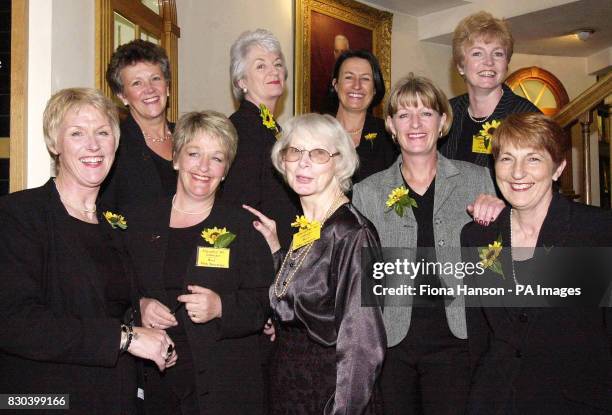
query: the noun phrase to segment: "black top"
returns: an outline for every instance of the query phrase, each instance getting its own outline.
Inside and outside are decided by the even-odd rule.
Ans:
[[[479,133],[480,129],[476,130],[476,126],[468,117],[469,97],[467,93],[451,99],[450,102],[453,114],[453,121],[449,133],[438,141],[438,148],[442,155],[450,159],[467,161],[481,166],[488,167],[492,166],[492,158],[490,151],[479,153],[472,152],[473,135]],[[492,114],[485,120],[490,123],[494,120],[499,121],[503,121],[508,115],[516,113],[535,112],[540,112],[540,110],[528,100],[513,93],[511,89],[506,85],[502,83],[503,94]],[[470,123],[466,124],[467,119]]]
[[[278,279],[279,292],[291,274],[296,273],[288,283],[286,293],[279,299],[275,294],[273,285],[270,289],[270,301],[276,317],[282,324],[303,325],[312,339],[325,346],[335,346],[337,358],[335,394],[325,413],[359,414],[364,410],[371,396],[375,379],[380,371],[386,346],[386,337],[380,309],[376,307],[361,307],[362,281],[367,281],[361,264],[366,250],[372,260],[381,258],[379,238],[373,224],[348,203],[338,208],[325,223],[321,231],[321,238],[315,241],[300,267],[296,270],[297,262],[288,258]],[[281,268],[285,253],[281,249],[274,254],[277,271]]]
[[[413,213],[417,224],[417,249],[415,262],[436,263],[435,242],[433,224],[433,217],[435,186],[435,176],[431,183],[423,195],[420,195],[415,191],[405,182],[405,184],[409,190],[409,196],[415,199],[417,206],[412,208]],[[432,287],[441,287],[440,281],[436,273],[419,272],[414,281],[417,291],[413,305],[415,307],[437,305],[443,310],[442,296],[435,296],[421,295],[419,285],[428,285]],[[426,310],[425,315],[431,312]],[[419,309],[415,309],[416,312],[419,313]]]
[[[262,414],[264,394],[262,364],[258,335],[270,313],[267,292],[273,278],[273,264],[268,246],[262,236],[252,227],[252,216],[242,208],[225,204],[217,199],[208,218],[200,224],[186,230],[187,235],[176,240],[175,248],[182,249],[189,257],[182,265],[182,272],[172,272],[177,277],[182,277],[182,281],[176,281],[178,286],[197,285],[211,289],[220,296],[222,305],[222,317],[203,324],[193,324],[182,306],[176,314],[179,324],[183,324],[192,355],[197,396],[201,413],[212,414]],[[171,209],[171,198],[167,197],[156,203],[147,203],[128,207],[125,213],[129,228],[124,234],[127,248],[132,258],[141,296],[156,299],[172,309],[176,304],[176,297],[167,290],[168,280],[164,275],[164,269],[181,269],[181,263],[171,264],[174,260],[170,248],[170,234],[182,231],[169,228]],[[236,235],[236,239],[229,245],[229,268],[196,267],[197,247],[212,247],[196,231],[202,232],[206,228],[225,228]]]
[[[172,166],[172,162],[162,158],[152,151],[146,144],[142,131],[130,113],[120,124],[121,137],[113,166],[102,187],[100,197],[104,204],[112,209],[121,211],[126,205],[134,202],[153,201],[165,196],[174,194],[176,190],[176,173]],[[169,123],[170,130],[174,130],[174,124]]]
[[[193,253],[191,247],[196,246],[199,241],[201,231],[204,227],[202,223],[186,228],[170,228],[168,235],[168,246],[163,270],[164,284],[168,300],[167,306],[172,310],[178,310],[177,307],[185,307],[175,299],[180,295],[188,293],[187,288],[184,282],[185,266],[191,259]],[[168,328],[167,331],[175,342],[187,340],[183,321],[184,313],[177,312],[176,318],[180,325]]]
[[[472,308],[467,309],[467,318],[470,353],[474,370],[468,410],[468,414],[505,413],[509,407],[514,409],[513,413],[529,414],[544,413],[604,413],[612,408],[610,389],[612,380],[612,308],[581,307],[551,308],[524,308],[520,310],[503,307]],[[536,247],[548,247],[554,253],[554,247],[583,247],[612,246],[612,215],[607,211],[573,202],[555,193],[538,237]],[[487,269],[482,276],[475,278],[476,283],[494,278],[498,281],[512,281],[512,266],[509,250],[502,248],[510,246],[510,209],[506,208],[493,223],[484,228],[473,221],[464,227],[461,234],[462,246],[475,247],[464,252],[464,261],[479,262],[478,247],[486,247],[501,235],[502,249],[500,256],[505,279]],[[515,271],[524,272],[520,264],[515,263]],[[590,275],[580,275],[586,279]],[[600,293],[606,292],[604,286]]]
[[[399,154],[399,150],[397,146],[386,131],[384,120],[375,117],[368,113],[365,120],[359,144],[356,149],[359,159],[359,166],[352,178],[353,184],[357,183],[373,174],[386,169],[396,160]]]
[[[0,199],[0,315],[3,322],[0,332],[0,385],[1,393],[53,393],[70,394],[70,414],[85,414],[133,413],[136,397],[136,373],[132,355],[119,353],[121,317],[129,304],[130,280],[125,277],[128,271],[118,238],[120,230],[113,230],[99,212],[99,225],[82,224],[69,216],[60,199],[51,179],[42,187],[15,193]]]
[[[291,233],[290,223],[294,221],[301,209],[297,195],[284,183],[283,179],[275,170],[271,161],[271,150],[276,140],[275,132],[263,125],[259,109],[254,104],[247,100],[243,100],[239,109],[229,117],[238,132],[239,142],[236,157],[222,187],[220,196],[230,204],[238,207],[242,204],[247,204],[255,208],[276,221],[281,244],[286,245],[290,241]]]

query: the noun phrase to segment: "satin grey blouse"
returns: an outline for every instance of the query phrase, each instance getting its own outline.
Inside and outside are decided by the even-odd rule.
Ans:
[[[298,270],[291,280],[284,295],[279,299],[274,292],[274,285],[270,289],[271,304],[278,322],[289,324],[297,322],[303,324],[311,338],[324,346],[336,346],[336,389],[325,408],[325,414],[361,414],[370,400],[375,380],[380,371],[386,347],[386,338],[380,307],[361,307],[362,260],[363,248],[369,250],[370,258],[381,259],[380,243],[375,227],[349,203],[338,208],[325,223],[321,231],[321,238],[315,242]],[[293,268],[289,266],[292,261],[288,258],[279,280],[279,290]],[[279,250],[274,255],[277,273],[281,266],[286,252]]]

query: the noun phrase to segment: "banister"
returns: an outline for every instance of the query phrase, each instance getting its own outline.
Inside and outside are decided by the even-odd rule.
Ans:
[[[564,128],[576,122],[584,113],[593,109],[603,100],[608,96],[612,94],[612,72],[609,72],[598,81],[561,109],[553,118]]]

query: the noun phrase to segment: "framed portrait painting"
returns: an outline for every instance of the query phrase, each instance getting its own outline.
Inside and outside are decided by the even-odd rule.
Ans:
[[[336,57],[345,49],[364,49],[373,53],[379,60],[387,91],[390,86],[391,64],[391,42],[392,14],[363,4],[353,0],[295,0],[295,114],[310,112],[328,112],[335,113],[336,108],[329,108],[328,92],[332,85],[333,69]]]

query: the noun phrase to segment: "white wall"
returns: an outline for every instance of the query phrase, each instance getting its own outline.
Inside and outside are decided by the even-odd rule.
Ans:
[[[240,0],[223,0],[223,8],[210,0],[177,0],[177,11],[181,35],[179,42],[179,109],[181,113],[198,109],[215,109],[230,115],[236,108],[232,98],[229,77],[229,48],[242,31],[261,27],[269,29],[279,38],[289,66],[286,94],[279,111],[281,121],[293,113],[293,2],[289,0],[259,0],[253,3]],[[53,91],[70,86],[94,86],[94,54],[95,0],[30,0],[30,13],[28,91],[28,187],[38,186],[48,179],[50,173],[49,158],[42,140],[42,113],[46,102]],[[418,40],[418,19],[399,13],[394,13],[392,35],[392,83],[411,72],[428,76],[451,97],[466,92],[463,83],[453,67],[451,47]],[[555,74],[565,86],[571,99],[594,82],[594,77],[587,75],[587,58],[571,58],[515,54],[510,65],[510,72],[525,66],[539,66]]]
[[[229,115],[235,111],[229,78],[229,53],[231,45],[243,31],[259,28],[265,28],[273,32],[279,40],[287,61],[289,73],[286,85],[287,92],[277,112],[281,120],[293,114],[293,23],[292,0],[259,0],[255,1],[225,0],[221,4],[213,1],[191,0],[177,0],[177,14],[181,32],[179,43],[179,113],[202,109],[214,109]]]
[[[45,146],[42,131],[42,115],[47,101],[54,92],[63,88],[77,86],[94,87],[94,30],[95,23],[94,0],[29,0],[28,94],[27,161],[27,188],[39,186],[47,181],[51,174],[51,160]]]

